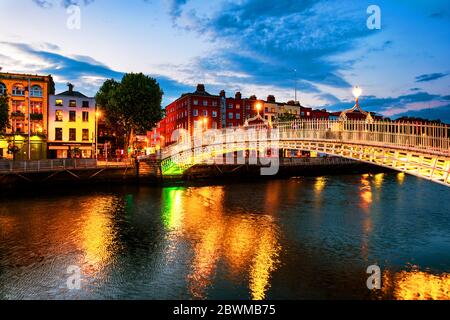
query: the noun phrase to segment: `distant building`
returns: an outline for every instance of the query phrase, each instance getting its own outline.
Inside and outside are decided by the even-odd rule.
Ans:
[[[48,139],[49,158],[91,158],[95,156],[95,113],[96,111],[95,98],[88,97],[78,91],[74,91],[74,86],[68,83],[68,91],[55,95],[51,95],[49,101],[49,113],[48,124],[49,128]]]
[[[159,138],[163,140],[165,145],[175,142],[173,140],[172,133],[178,129],[186,129],[191,136],[195,132],[213,128],[218,129],[222,127],[221,114],[221,106],[222,98],[218,95],[213,95],[207,92],[203,84],[198,84],[195,92],[184,94],[165,108],[166,115],[161,125],[160,123],[160,128],[164,128],[164,131],[160,131],[159,134],[164,134]]]
[[[19,149],[15,155],[15,159],[28,159],[28,149],[27,145],[28,135],[28,126],[30,123],[31,145],[31,159],[39,159],[46,158],[46,145],[48,102],[49,94],[54,94],[54,83],[51,75],[45,76],[39,75],[12,73],[0,73],[0,95],[6,94],[9,98],[10,122],[10,127],[6,131],[6,137],[0,141],[0,157],[13,158],[12,154],[8,152],[14,146]]]

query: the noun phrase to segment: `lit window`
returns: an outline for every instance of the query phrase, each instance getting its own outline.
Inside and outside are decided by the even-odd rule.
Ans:
[[[30,102],[31,108],[31,113],[34,114],[42,114],[41,102],[36,101],[32,101]]]
[[[61,99],[59,99],[55,101],[55,106],[60,107],[64,106],[63,105],[63,100]]]
[[[62,122],[63,120],[63,111],[61,110],[56,110],[55,115],[55,121],[58,122]]]
[[[43,94],[42,89],[40,86],[36,85],[35,85],[31,87],[31,91],[30,95],[33,97],[42,97]]]
[[[25,96],[25,90],[24,86],[20,85],[14,85],[12,90],[12,94],[16,96]]]
[[[241,105],[240,104],[236,104],[236,109],[240,109],[241,107]]]
[[[198,100],[194,100],[193,103],[194,105],[198,105]]]
[[[76,108],[77,107],[77,103],[76,100],[70,100],[69,103],[69,107],[75,107]]]

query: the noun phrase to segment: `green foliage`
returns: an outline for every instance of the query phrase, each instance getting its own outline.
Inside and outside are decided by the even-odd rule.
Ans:
[[[154,127],[162,118],[161,104],[162,100],[163,92],[156,80],[141,73],[130,73],[123,76],[121,83],[112,79],[105,82],[97,93],[96,98],[97,105],[99,105],[106,120],[114,128],[118,135],[126,135],[128,143],[131,143],[134,132],[139,132],[144,133]]]
[[[10,126],[9,121],[9,109],[8,100],[9,100],[7,95],[4,95],[0,96],[0,133],[5,131]]]
[[[283,122],[288,121],[292,121],[297,119],[297,116],[293,114],[288,113],[284,113],[284,114],[279,115],[277,118],[278,121]]]

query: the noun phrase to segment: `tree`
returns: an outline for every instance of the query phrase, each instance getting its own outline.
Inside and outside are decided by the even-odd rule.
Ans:
[[[277,121],[282,122],[292,121],[297,119],[297,116],[293,114],[287,113],[283,113],[277,117]]]
[[[1,95],[0,98],[0,133],[4,132],[10,126],[9,121],[9,108],[8,101],[9,99],[7,95]]]
[[[125,135],[125,149],[132,145],[135,133],[143,133],[152,129],[162,118],[161,104],[162,100],[163,92],[156,80],[141,73],[130,73],[123,76],[121,83],[112,79],[105,81],[96,96],[96,102],[101,108],[108,123],[112,125],[117,129],[117,133]]]

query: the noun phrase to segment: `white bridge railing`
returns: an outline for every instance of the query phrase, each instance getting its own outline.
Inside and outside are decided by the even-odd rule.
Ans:
[[[231,142],[236,143],[244,143],[249,142],[249,137],[246,132],[256,132],[266,130],[268,138],[272,140],[273,146],[273,132],[277,132],[276,136],[279,141],[299,140],[304,141],[320,141],[386,147],[408,151],[417,151],[422,153],[450,157],[450,125],[430,123],[426,124],[420,124],[404,122],[380,121],[371,122],[351,120],[294,120],[296,121],[274,123],[271,129],[263,126],[254,126],[213,130],[201,133],[200,146],[198,143],[199,139],[195,137],[186,141],[164,148],[161,155],[163,160],[192,149]]]

